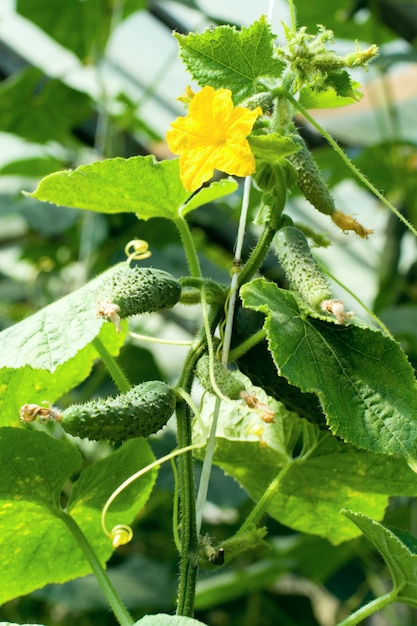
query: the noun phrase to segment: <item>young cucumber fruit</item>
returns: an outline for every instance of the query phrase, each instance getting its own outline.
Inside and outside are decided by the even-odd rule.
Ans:
[[[325,278],[312,254],[305,236],[299,229],[292,226],[288,226],[279,230],[274,239],[275,248],[282,267],[290,283],[301,295],[306,302],[315,310],[321,310],[321,303],[332,298],[331,291]]]
[[[241,397],[241,393],[245,391],[245,386],[226,368],[217,359],[213,359],[213,368],[214,378],[217,386],[223,395],[233,400],[237,400]],[[210,375],[210,358],[208,354],[204,354],[198,361],[196,367],[196,373],[203,388],[207,391],[216,395],[216,391],[212,383]]]
[[[181,293],[181,285],[174,277],[165,271],[151,268],[131,267],[126,262],[117,267],[110,277],[106,276],[106,280],[101,287],[99,294],[101,303],[105,302],[114,305],[120,318],[124,318],[133,315],[148,312],[153,312],[173,307],[179,300]]]
[[[298,173],[297,184],[307,200],[320,212],[330,216],[336,211],[334,200],[306,144],[300,135],[294,135],[292,138],[296,144],[300,145],[300,149],[287,157],[290,162]]]
[[[72,435],[93,440],[114,441],[125,440],[136,437],[146,437],[162,428],[173,413],[176,405],[176,397],[174,391],[165,383],[161,381],[148,381],[131,388],[127,393],[116,396],[71,406],[62,412],[62,419],[61,424],[65,431]]]

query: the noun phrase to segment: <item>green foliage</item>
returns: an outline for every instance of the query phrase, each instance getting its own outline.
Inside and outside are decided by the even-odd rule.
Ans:
[[[365,514],[381,520],[387,505],[389,494],[404,495],[415,495],[417,491],[417,476],[398,460],[362,451],[345,444],[317,426],[299,418],[295,413],[289,411],[279,402],[269,397],[259,388],[250,388],[247,381],[246,387],[274,413],[273,423],[262,423],[259,414],[249,410],[224,404],[221,409],[216,434],[216,445],[214,462],[241,483],[255,501],[261,499],[271,482],[281,475],[267,508],[268,513],[283,524],[300,531],[319,535],[336,544],[358,535],[357,530],[340,515],[340,508],[351,508],[362,511],[367,510]],[[213,400],[205,404],[202,414],[203,424],[209,426],[213,409]]]
[[[305,317],[291,294],[259,278],[241,290],[245,306],[263,312],[268,316],[265,325],[268,336],[270,349],[278,371],[292,384],[307,392],[315,392],[320,399],[332,432],[350,443],[373,452],[396,456],[417,470],[415,443],[417,436],[417,392],[414,372],[397,343],[384,335],[369,328],[353,325],[341,327],[332,323]]]
[[[118,333],[115,326],[109,324],[102,318],[96,316],[103,282],[117,270],[117,266],[67,296],[42,309],[30,317],[0,333],[2,348],[0,363],[1,425],[12,425],[17,423],[21,404],[29,403],[41,403],[46,400],[52,402],[86,379],[90,373],[94,362],[98,355],[93,343],[97,337],[111,354],[116,355],[124,341],[124,332]]]
[[[395,599],[400,602],[404,602],[415,608],[417,607],[416,595],[417,581],[416,577],[417,547],[416,537],[403,530],[391,528],[379,523],[363,514],[345,510],[344,515],[357,525],[364,534],[374,545],[384,559],[389,569],[394,585]]]
[[[193,194],[185,190],[180,180],[177,160],[157,162],[154,156],[134,157],[129,159],[115,158],[80,167],[73,171],[58,172],[44,178],[34,192],[28,195],[37,199],[59,205],[111,214],[129,212],[136,213],[140,219],[148,220],[153,217],[160,217],[176,221],[179,213],[185,214],[208,202],[233,192],[237,185],[232,181],[222,181],[215,183],[208,189],[203,189],[193,196],[188,207],[187,202]],[[119,194],[122,185],[123,193]]]
[[[81,467],[81,456],[77,449],[68,442],[55,440],[44,433],[23,431],[15,428],[1,428],[0,433],[0,469],[3,493],[0,512],[0,543],[4,565],[0,575],[1,584],[0,599],[2,603],[23,593],[27,593],[48,583],[65,581],[89,573],[91,569],[65,520],[70,515],[90,542],[102,564],[108,559],[113,551],[111,541],[99,530],[101,510],[113,490],[138,467],[138,459],[144,465],[154,460],[150,449],[145,440],[137,439],[126,444],[119,451],[87,468],[81,473],[70,495],[65,510],[60,507],[61,494],[65,481]],[[155,473],[149,473],[118,499],[117,507],[109,512],[108,520],[111,524],[130,523],[139,509],[145,504],[155,479]]]
[[[269,23],[264,17],[247,28],[243,28],[239,31],[229,26],[223,26],[211,31],[207,31],[203,34],[191,33],[187,36],[176,34],[175,36],[180,45],[180,55],[192,77],[203,87],[209,85],[215,88],[229,88],[232,92],[235,105],[257,93],[265,91],[265,79],[281,77],[284,67],[283,62],[275,57],[273,44],[275,37],[272,33]]]
[[[415,145],[395,139],[358,151],[355,162],[402,207],[400,212],[378,192],[308,111],[343,106],[361,99],[349,69],[366,67],[378,52],[376,44],[363,51],[356,43],[345,57],[335,52],[333,33],[388,37],[383,28],[378,34],[374,14],[360,26],[339,18],[351,3],[289,1],[290,24],[281,26],[286,43],[278,43],[265,16],[241,29],[225,24],[201,33],[175,34],[181,59],[198,86],[231,90],[234,105],[253,111],[229,110],[226,123],[220,99],[200,91],[190,129],[179,138],[182,161],[157,159],[150,146],[136,146],[160,137],[141,116],[136,97],[106,89],[106,48],[115,25],[146,6],[144,0],[110,3],[105,0],[67,1],[17,0],[18,11],[86,65],[91,63],[104,82],[98,101],[31,67],[0,84],[0,129],[39,146],[26,158],[11,157],[0,169],[0,177],[19,177],[16,189],[1,196],[0,221],[17,216],[24,229],[3,237],[19,250],[6,259],[0,281],[2,331],[0,335],[0,545],[3,561],[0,583],[3,622],[113,624],[89,582],[72,580],[92,573],[120,626],[191,626],[215,621],[230,626],[277,623],[315,625],[323,621],[315,594],[331,594],[333,609],[326,621],[352,626],[397,600],[415,609],[415,538],[410,532],[417,486],[417,388],[413,366],[417,361],[417,340],[413,324],[416,296],[415,262],[401,250],[406,227],[415,235]],[[353,176],[392,211],[384,249],[379,239],[370,253],[367,241],[360,241],[361,279],[380,288],[375,305],[390,331],[374,316],[368,297],[365,308],[382,332],[344,312],[343,300],[334,299],[304,237],[325,246],[328,271],[344,278],[343,252],[333,233],[323,234],[311,204],[345,232],[352,230],[364,240],[373,232],[340,211],[329,188]],[[193,146],[202,157],[191,165],[203,168],[209,163],[228,173],[253,171],[242,191],[234,178],[216,179],[194,193],[185,190],[187,158]],[[369,538],[388,564],[393,590],[360,607],[362,590],[383,571],[360,535]],[[304,138],[311,135],[293,124],[300,112],[333,148],[314,159]],[[79,125],[98,116],[98,126],[85,153]],[[311,596],[314,606],[284,597],[287,582]],[[12,195],[32,183],[38,187],[18,203]],[[57,597],[71,605],[66,616],[53,608]],[[136,140],[126,151],[115,149],[121,138]],[[381,275],[372,257],[376,247],[382,251]],[[290,197],[296,183],[309,204]],[[178,561],[177,615],[173,617],[175,576]],[[186,109],[195,94],[188,88],[181,99]],[[159,91],[156,79],[144,94],[144,100]],[[87,165],[92,145],[102,159]],[[199,568],[210,570],[210,577],[197,579]],[[196,377],[209,394],[199,394]],[[167,462],[175,460],[174,481]],[[129,262],[118,263],[124,250]],[[371,224],[380,238],[380,224]]]
[[[17,9],[20,14],[33,22],[66,48],[70,50],[85,63],[91,63],[103,54],[110,33],[112,18],[112,4],[104,0],[89,0],[81,3],[76,0],[67,0],[64,6],[57,0],[52,3],[45,0],[18,0]],[[123,15],[126,16],[135,11],[144,8],[147,0],[127,0],[123,6]]]
[[[81,122],[89,117],[91,108],[91,99],[86,94],[71,88],[58,79],[48,79],[39,68],[28,68],[18,73],[0,86],[0,130],[4,132],[13,133],[25,139],[42,144],[51,141],[57,141],[73,145],[74,139],[71,130]],[[61,114],[65,107],[65,115]]]

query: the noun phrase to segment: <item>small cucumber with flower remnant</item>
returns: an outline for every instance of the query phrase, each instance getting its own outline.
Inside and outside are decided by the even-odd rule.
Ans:
[[[136,267],[131,267],[126,262],[116,267],[114,272],[104,280],[99,291],[99,299],[97,315],[113,321],[117,325],[119,320],[136,314],[159,311],[173,307],[179,300],[182,288],[179,282],[169,273],[159,269]]]
[[[236,377],[215,358],[213,361],[213,369],[214,379],[218,388],[224,396],[233,400],[237,400],[241,397],[241,393],[245,391],[245,385]],[[204,354],[198,361],[196,367],[196,373],[203,388],[210,393],[216,394],[216,391],[212,383],[210,373],[210,358],[208,354]]]
[[[320,310],[322,301],[331,299],[332,295],[328,284],[325,278],[312,254],[305,235],[297,228],[292,226],[287,226],[280,229],[276,235],[274,241],[276,251],[282,267],[290,283],[301,295],[306,302],[315,310]]]
[[[290,283],[299,293],[305,302],[309,304],[314,311],[332,314],[339,324],[344,324],[353,317],[354,313],[345,311],[343,302],[338,299],[334,299],[326,279],[312,254],[305,235],[297,227],[287,226],[278,231],[274,239],[275,249],[283,269]]]
[[[335,224],[345,232],[351,230],[362,238],[366,238],[374,231],[366,228],[350,215],[346,215],[341,211],[337,210],[335,204],[333,197],[309,149],[300,135],[296,134],[291,137],[295,143],[299,146],[299,150],[288,156],[287,158],[298,174],[297,184],[307,200],[320,212],[329,216]]]
[[[147,437],[161,429],[166,423],[173,413],[176,405],[176,396],[174,390],[165,383],[157,380],[144,382],[131,388],[127,393],[71,406],[61,412],[53,407],[38,407],[34,405],[24,405],[21,409],[20,415],[23,422],[29,422],[39,417],[42,422],[50,418],[59,422],[67,433],[92,440],[98,440],[115,442],[137,437]]]

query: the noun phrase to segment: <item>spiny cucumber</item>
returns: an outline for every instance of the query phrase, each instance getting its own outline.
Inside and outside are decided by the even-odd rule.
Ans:
[[[311,307],[316,310],[320,310],[321,303],[332,298],[331,291],[325,278],[312,254],[305,236],[299,229],[291,226],[287,226],[279,230],[274,240],[275,248],[282,266],[289,281]]]
[[[147,437],[161,429],[166,423],[174,411],[176,403],[176,397],[174,391],[165,383],[161,381],[148,381],[131,388],[127,393],[81,404],[76,404],[69,407],[62,412],[61,424],[65,431],[72,435],[93,440],[119,441],[137,437]]]
[[[307,200],[318,210],[322,213],[331,216],[336,209],[334,200],[311,154],[304,141],[300,135],[294,135],[292,138],[296,144],[300,146],[300,149],[287,157],[290,162],[294,167],[298,174],[297,184]]]
[[[120,319],[133,315],[148,312],[153,312],[173,307],[179,300],[181,293],[181,285],[172,275],[162,270],[150,268],[132,267],[127,264],[121,264],[109,277],[108,274],[99,291],[99,306],[98,315],[112,319],[112,314],[116,313]]]
[[[307,200],[319,211],[324,214],[329,215],[334,223],[345,232],[349,231],[353,231],[362,238],[366,238],[374,231],[365,227],[350,215],[347,215],[336,209],[334,200],[325,181],[310,152],[301,136],[297,134],[292,137],[295,143],[299,145],[300,149],[296,152],[288,156],[287,158],[298,174],[297,184]]]
[[[231,399],[236,400],[240,398],[241,394],[245,390],[245,386],[230,371],[221,364],[219,360],[215,359],[213,361],[213,368],[214,378],[218,387],[222,394]],[[213,394],[217,394],[213,386],[210,376],[210,358],[208,354],[204,354],[198,361],[196,367],[196,373],[203,388],[207,391]]]

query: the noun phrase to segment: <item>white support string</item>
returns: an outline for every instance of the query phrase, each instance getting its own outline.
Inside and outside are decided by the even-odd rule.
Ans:
[[[267,14],[267,18],[269,22],[272,22],[272,18],[274,11],[275,0],[269,0]]]

